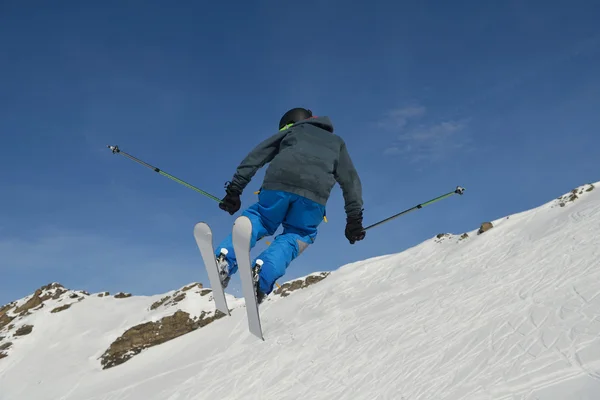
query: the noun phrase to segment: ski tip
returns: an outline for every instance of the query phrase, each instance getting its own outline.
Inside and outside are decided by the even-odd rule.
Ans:
[[[201,222],[196,223],[193,230],[195,235],[196,234],[203,233],[211,230],[209,225],[206,223],[201,221]]]
[[[251,226],[252,224],[250,219],[246,216],[242,216],[244,215],[237,217],[234,223],[234,227],[235,225],[242,226]]]

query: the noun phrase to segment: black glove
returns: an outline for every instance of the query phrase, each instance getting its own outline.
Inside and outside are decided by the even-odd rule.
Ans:
[[[349,240],[350,244],[354,244],[357,241],[364,240],[366,233],[362,225],[363,218],[361,214],[357,216],[347,217],[347,222],[345,232],[345,237]]]
[[[231,215],[235,214],[239,210],[241,206],[241,202],[240,198],[241,192],[233,188],[232,187],[230,182],[228,182],[228,186],[226,183],[226,195],[219,204],[219,208],[227,212]]]

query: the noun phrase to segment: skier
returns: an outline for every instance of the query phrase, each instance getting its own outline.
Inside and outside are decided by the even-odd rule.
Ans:
[[[336,182],[340,185],[345,202],[346,222],[345,235],[351,244],[364,239],[365,233],[362,223],[363,215],[362,185],[342,138],[332,133],[334,129],[329,117],[314,117],[309,109],[293,108],[285,113],[279,122],[279,132],[265,140],[252,150],[239,165],[231,181],[226,183],[226,195],[219,204],[219,208],[233,215],[241,208],[240,196],[258,169],[269,163],[259,194],[258,201],[241,213],[250,219],[253,228],[250,246],[254,247],[256,242],[269,235],[273,235],[279,226],[283,224],[283,232],[256,258],[262,260],[256,291],[259,304],[271,292],[277,279],[284,275],[288,265],[316,240],[318,225],[325,219],[327,201],[333,186]],[[238,270],[231,234],[215,248],[222,283],[226,288],[231,276]],[[257,265],[256,260],[251,265]]]

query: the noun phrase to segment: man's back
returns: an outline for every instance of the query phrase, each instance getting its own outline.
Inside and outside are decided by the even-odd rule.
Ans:
[[[292,191],[296,194],[306,197],[321,204],[325,204],[329,196],[331,189],[336,182],[335,174],[341,150],[345,145],[341,138],[332,133],[333,129],[328,117],[321,117],[298,123],[287,130],[279,145],[279,149],[277,154],[270,163],[265,175],[263,186],[264,189]]]
[[[348,153],[345,142],[338,136],[333,133],[333,125],[328,117],[313,117],[296,123],[265,140],[253,149],[239,165],[232,181],[232,187],[240,192],[244,189],[259,168],[270,162],[262,185],[263,189],[289,192],[302,196],[323,205],[327,203],[332,188],[337,181],[341,186],[345,200],[345,209],[348,216],[362,215],[362,189],[361,182]]]

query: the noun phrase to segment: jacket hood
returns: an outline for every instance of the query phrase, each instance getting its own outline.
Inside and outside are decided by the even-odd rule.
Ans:
[[[327,116],[324,116],[320,117],[312,117],[305,120],[299,121],[292,126],[296,126],[302,124],[310,124],[333,133],[334,129],[333,125],[329,117]]]

